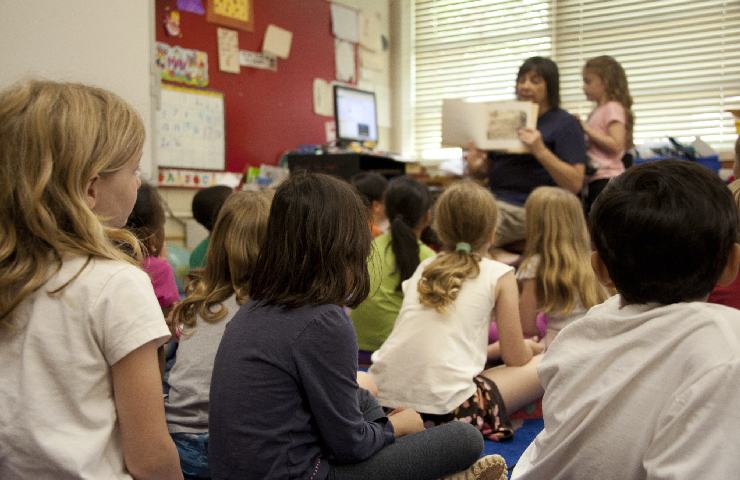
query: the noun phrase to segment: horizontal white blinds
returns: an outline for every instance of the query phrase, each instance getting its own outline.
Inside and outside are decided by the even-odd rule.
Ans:
[[[414,4],[414,137],[416,151],[439,148],[441,99],[460,97],[487,99],[513,98],[516,71],[523,60],[532,55],[552,56],[558,63],[561,73],[561,93],[564,108],[585,116],[593,107],[582,94],[581,68],[587,58],[605,54],[614,56],[625,67],[634,101],[636,143],[673,136],[685,139],[699,135],[717,150],[731,150],[735,137],[734,121],[725,108],[740,107],[740,0],[564,0],[548,1],[526,0],[416,0]]]
[[[731,115],[723,110],[728,107],[740,105],[740,0],[672,0],[652,1],[630,0],[609,1],[593,0],[558,0],[555,21],[555,54],[561,73],[561,91],[564,108],[586,115],[593,106],[585,100],[582,90],[581,70],[586,58],[606,54],[615,57],[625,68],[634,102],[636,121],[634,134],[636,143],[673,136],[688,139],[698,134],[716,149],[730,150],[735,138],[735,128]]]
[[[455,98],[508,99],[513,97],[517,69],[525,58],[535,55],[551,56],[551,14],[549,2],[526,0],[513,1],[499,0],[416,0],[414,6],[415,45],[413,57],[414,75],[414,131],[415,149],[419,151],[440,148],[441,102],[443,98]]]

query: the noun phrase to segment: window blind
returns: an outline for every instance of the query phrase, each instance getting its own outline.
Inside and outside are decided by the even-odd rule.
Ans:
[[[551,56],[560,66],[562,107],[584,116],[594,107],[582,94],[581,68],[587,58],[604,54],[613,55],[625,68],[634,102],[636,120],[634,139],[636,143],[674,136],[687,141],[698,135],[717,150],[732,150],[736,129],[727,108],[740,108],[740,0],[517,0],[415,0],[414,5],[412,75],[413,138],[416,152],[440,148],[441,98],[509,99],[513,97],[516,71],[525,58],[535,55]]]
[[[412,58],[413,72],[414,145],[417,152],[440,148],[441,134],[441,106],[443,98],[468,98],[496,100],[513,98],[517,70],[524,59],[534,55],[550,56],[552,33],[550,2],[538,0],[416,0],[414,4],[414,49]]]
[[[734,121],[725,108],[740,104],[740,0],[623,0],[613,1],[591,0],[557,0],[555,19],[554,56],[561,71],[561,94],[564,109],[586,116],[593,106],[582,93],[582,66],[589,57],[606,54],[615,57],[625,69],[634,103],[633,109],[636,119],[634,138],[636,144],[651,140],[665,140],[668,135],[690,141],[696,134],[718,150],[731,150],[735,139]]]

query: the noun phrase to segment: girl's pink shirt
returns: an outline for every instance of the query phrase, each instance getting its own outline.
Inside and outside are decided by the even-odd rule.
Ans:
[[[611,178],[618,175],[624,171],[624,166],[622,162],[622,158],[625,152],[624,149],[616,153],[611,153],[604,150],[595,145],[594,142],[589,142],[587,137],[588,146],[587,153],[588,157],[599,163],[599,169],[588,181]],[[618,122],[626,125],[626,113],[624,107],[618,102],[614,101],[610,101],[602,105],[596,107],[590,114],[587,122],[589,126],[604,134],[608,133],[608,126],[613,122]]]
[[[149,256],[144,258],[142,263],[142,267],[149,276],[161,308],[168,308],[174,305],[179,299],[179,294],[172,267],[166,260],[158,257]]]

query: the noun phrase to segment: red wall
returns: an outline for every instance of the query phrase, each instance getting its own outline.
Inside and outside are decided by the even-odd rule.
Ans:
[[[169,44],[208,52],[209,84],[207,89],[223,92],[225,103],[226,152],[226,169],[230,171],[242,171],[246,165],[275,164],[284,151],[296,148],[300,144],[325,144],[325,122],[332,119],[313,114],[312,79],[319,77],[329,81],[335,78],[333,37],[331,31],[330,4],[327,0],[254,0],[254,28],[252,32],[239,30],[239,47],[244,50],[261,51],[263,38],[268,24],[274,24],[293,33],[289,59],[278,59],[277,72],[242,67],[239,74],[221,72],[218,67],[217,32],[218,25],[206,22],[205,16],[181,11],[181,37],[169,37],[164,30],[164,22],[168,9],[176,10],[176,0],[156,0],[156,40]]]

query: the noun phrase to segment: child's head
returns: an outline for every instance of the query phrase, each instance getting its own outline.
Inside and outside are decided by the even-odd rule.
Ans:
[[[0,93],[0,196],[3,207],[0,211],[0,292],[0,318],[4,317],[27,295],[46,282],[51,260],[58,264],[65,254],[87,255],[122,260],[128,258],[111,239],[130,244],[137,244],[130,232],[106,227],[122,227],[133,207],[139,185],[138,166],[144,140],[144,125],[135,110],[119,97],[102,89],[78,84],[31,80],[14,85]]]
[[[369,278],[367,261],[370,251],[371,236],[368,227],[368,213],[359,195],[349,183],[327,175],[301,172],[290,176],[276,191],[269,216],[266,240],[256,262],[250,295],[254,299],[267,304],[281,305],[292,308],[310,304],[332,304],[356,307],[369,293]]]
[[[235,293],[238,301],[241,305],[249,294],[252,277],[261,246],[265,240],[272,192],[263,192],[235,192],[224,202],[213,229],[205,268],[200,272],[191,273],[192,280],[187,289],[187,297],[175,309],[173,314],[176,322],[190,328],[195,327],[195,318],[198,313],[205,321],[214,322],[223,319],[227,312],[221,303]]]
[[[629,89],[626,74],[622,66],[612,56],[604,55],[589,59],[585,64],[583,70],[583,90],[588,100],[599,102],[604,101],[616,101],[624,107],[627,115],[627,132],[626,145],[630,148],[633,144],[632,133],[634,121],[634,116],[631,110],[633,102]]]
[[[362,172],[355,175],[351,178],[351,182],[361,195],[366,205],[372,213],[375,220],[380,220],[384,218],[385,214],[383,207],[383,196],[388,185],[388,180],[381,175],[375,172]]]
[[[400,176],[392,179],[389,183],[385,193],[384,201],[386,214],[390,222],[391,247],[395,256],[401,283],[412,276],[419,263],[419,253],[418,236],[430,221],[431,196],[427,187],[409,176]]]
[[[159,256],[162,250],[165,239],[165,224],[166,218],[162,200],[156,188],[148,183],[142,183],[138,191],[136,202],[127,222],[126,227],[138,238],[145,250],[146,256]]]
[[[496,202],[490,191],[472,181],[460,181],[449,186],[438,199],[435,208],[435,230],[445,249],[425,268],[418,286],[420,301],[423,305],[441,311],[454,301],[465,279],[478,277],[479,271],[480,251],[486,251],[492,242],[496,226],[498,212]]]
[[[597,199],[589,217],[592,238],[598,255],[594,260],[594,266],[602,281],[613,282],[626,303],[641,304],[655,302],[662,304],[699,300],[707,296],[719,280],[731,281],[736,273],[737,251],[738,213],[730,191],[716,175],[704,167],[689,161],[665,160],[633,167],[611,181]]]
[[[193,198],[192,203],[193,218],[210,232],[212,231],[217,217],[222,206],[228,197],[233,193],[233,189],[226,186],[219,185],[205,188],[197,192]]]
[[[591,246],[582,204],[574,194],[558,187],[543,186],[535,189],[529,196],[525,204],[526,228],[526,246],[523,264],[536,255],[540,256],[536,279],[536,287],[538,302],[542,310],[548,313],[570,313],[578,300],[586,309],[604,300],[605,293],[598,283],[590,265]]]

